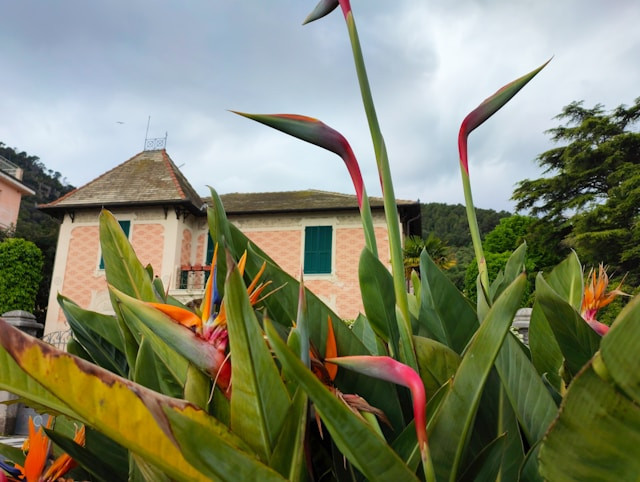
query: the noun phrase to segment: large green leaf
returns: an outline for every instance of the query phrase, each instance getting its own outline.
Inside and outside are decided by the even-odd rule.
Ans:
[[[0,321],[0,344],[24,371],[57,398],[63,398],[65,402],[74,412],[70,415],[99,430],[128,449],[140,455],[176,479],[208,480],[188,463],[176,446],[170,428],[162,410],[164,406],[174,409],[184,409],[189,406],[184,401],[170,398],[154,392],[101,368],[71,356],[24,334],[18,330]],[[69,414],[68,409],[61,413]]]
[[[422,293],[419,322],[426,326],[427,330],[438,341],[448,346],[458,353],[462,353],[478,326],[478,320],[474,309],[468,299],[463,296],[455,286],[439,269],[424,250],[420,258],[420,269],[422,276]]]
[[[437,478],[442,481],[456,479],[485,382],[502,345],[521,300],[526,284],[526,278],[523,273],[500,295],[492,307],[467,348],[453,382],[451,391],[442,403],[442,408],[438,411],[430,437],[430,446]]]
[[[265,329],[271,345],[283,367],[307,393],[313,402],[316,410],[320,415],[334,442],[347,459],[370,480],[417,480],[415,475],[402,461],[381,436],[359,417],[355,414],[320,382],[316,376],[312,374],[288,348],[270,322],[265,321]]]
[[[278,440],[274,449],[270,465],[288,480],[294,481],[301,479],[305,469],[305,436],[307,424],[308,398],[306,394],[302,389],[298,389],[294,396]]]
[[[123,354],[124,352],[124,344],[120,330],[115,317],[83,309],[71,300],[63,295],[58,294],[57,300],[68,321],[80,325],[85,329],[93,332],[107,341]]]
[[[445,345],[429,338],[414,336],[414,343],[419,369],[420,376],[423,382],[428,398],[433,394],[448,380],[454,376],[462,358],[457,353]]]
[[[590,327],[573,307],[549,285],[540,272],[536,280],[536,297],[553,332],[565,359],[565,363],[572,377],[582,368],[598,349],[601,337]]]
[[[232,268],[228,274],[225,289],[225,304],[227,312],[227,323],[232,364],[231,428],[250,445],[263,461],[268,463],[289,409],[290,401],[287,390],[281,378],[270,351],[264,340],[263,333],[257,320],[247,294],[246,287],[237,268],[229,257],[226,263]]]
[[[532,362],[540,375],[549,374],[548,376],[551,381],[560,380],[558,375],[564,359],[558,343],[541,306],[537,300],[533,306],[529,327],[529,345],[531,353]],[[554,388],[558,389],[561,387],[557,386]]]
[[[612,383],[599,377],[590,364],[574,378],[563,401],[558,419],[554,422],[541,447],[539,456],[541,474],[546,480],[561,481],[637,481],[640,473],[640,406],[637,400],[632,400],[616,389]],[[636,374],[639,370],[637,355],[637,344],[632,349],[636,359],[634,370]],[[620,347],[621,351],[626,351],[626,347]]]
[[[383,355],[387,354],[387,347],[376,335],[367,318],[360,313],[351,326],[351,330],[366,347],[372,355]]]
[[[94,362],[98,365],[122,376],[127,376],[129,367],[124,352],[124,345],[116,318],[82,309],[70,300],[58,294],[58,301],[72,330],[75,338]]]
[[[169,396],[178,398],[182,397],[184,390],[184,385],[177,380],[169,370],[164,362],[158,358],[153,350],[152,344],[147,337],[143,336],[133,372],[133,381],[150,389]]]
[[[111,287],[114,297],[117,301],[123,320],[131,327],[131,331],[148,338],[157,354],[172,372],[177,380],[184,384],[185,380],[188,360],[212,378],[216,376],[218,369],[216,362],[217,351],[213,346],[185,327],[175,322],[169,317],[155,308],[139,300],[129,297]]]
[[[390,272],[370,250],[366,248],[361,253],[358,272],[363,303],[366,316],[375,332],[385,341],[389,343],[392,349],[392,354],[399,354],[399,334],[395,310],[396,305],[392,277]]]
[[[577,311],[581,309],[583,293],[583,273],[581,264],[576,253],[572,252],[568,257],[555,267],[551,272],[547,280],[548,284]]]
[[[553,399],[536,370],[518,342],[512,334],[508,334],[496,359],[495,365],[500,376],[506,394],[517,416],[523,431],[530,445],[534,444],[541,439],[557,412],[557,407]]]
[[[126,294],[145,301],[158,301],[152,282],[147,272],[136,256],[134,250],[115,217],[109,211],[103,210],[100,215],[100,240],[107,282]]]
[[[278,473],[261,463],[244,443],[231,443],[224,426],[211,417],[202,416],[202,412],[186,407],[181,410],[165,407],[165,412],[171,425],[172,430],[183,453],[188,461],[211,480],[233,481],[238,480],[280,481],[284,480]]]
[[[606,366],[608,374],[623,391],[626,395],[637,403],[640,403],[640,296],[635,296],[624,308],[613,323],[611,329],[602,340],[601,349],[602,358]]]
[[[490,286],[490,299],[495,300],[503,290],[513,282],[517,276],[525,270],[526,243],[522,243],[511,255],[508,259],[503,272],[502,270]]]

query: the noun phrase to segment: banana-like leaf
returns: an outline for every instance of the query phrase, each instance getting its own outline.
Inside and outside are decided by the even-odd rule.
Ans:
[[[582,300],[584,289],[583,272],[581,264],[576,253],[572,251],[572,253],[552,270],[547,280],[548,284],[578,312],[581,308]]]
[[[424,384],[428,399],[448,380],[454,376],[462,358],[458,354],[448,347],[434,340],[427,338],[418,336],[414,336],[414,343],[419,369],[420,376]]]
[[[498,298],[483,321],[466,350],[453,382],[451,391],[442,403],[442,407],[436,416],[433,429],[430,435],[430,446],[437,478],[441,480],[456,480],[464,452],[485,382],[497,356],[519,305],[526,283],[526,276],[522,273]]]
[[[495,300],[503,290],[513,282],[517,276],[525,270],[526,243],[522,243],[511,255],[506,263],[504,271],[501,271],[492,284],[490,288],[490,299]]]
[[[363,303],[367,318],[375,332],[386,342],[390,344],[392,351],[392,355],[399,353],[399,333],[395,310],[396,303],[393,288],[393,280],[390,272],[370,250],[365,248],[361,253],[358,272]]]
[[[176,398],[182,397],[184,389],[182,383],[178,382],[162,360],[157,357],[150,342],[148,337],[143,336],[133,372],[133,381],[150,389],[168,396]]]
[[[472,462],[459,479],[460,481],[487,482],[493,482],[497,480],[501,470],[502,465],[502,461],[505,455],[506,435],[503,433],[486,446]]]
[[[121,376],[127,376],[129,367],[124,352],[124,346],[117,319],[111,316],[84,310],[67,298],[58,294],[58,301],[73,332],[75,339],[82,347],[93,362]]]
[[[130,326],[132,332],[148,337],[155,351],[178,380],[184,385],[188,360],[213,379],[217,375],[218,367],[215,358],[219,355],[213,346],[185,327],[175,322],[165,314],[151,306],[139,300],[130,297],[111,287],[112,294],[116,300],[122,315],[123,320]]]
[[[298,389],[294,396],[278,440],[274,449],[270,465],[289,481],[301,480],[305,468],[305,460],[304,456],[305,438],[307,423],[308,399],[306,394],[302,389]]]
[[[616,388],[610,380],[604,380],[597,375],[590,362],[581,373],[575,376],[566,394],[557,419],[546,436],[540,450],[540,471],[545,480],[563,481],[626,481],[637,480],[640,473],[640,400],[632,400]],[[633,371],[638,374],[637,344],[632,349],[635,360]],[[632,332],[624,330],[628,336],[638,338]],[[627,351],[625,347],[620,347],[620,351]]]
[[[229,443],[228,434],[220,423],[211,417],[203,417],[201,412],[188,407],[182,410],[165,407],[165,412],[169,420],[173,432],[187,460],[202,473],[208,476],[209,480],[219,480],[228,481],[239,480],[280,481],[284,480],[278,473],[261,463],[244,443]]]
[[[237,268],[229,255],[226,264],[231,268],[228,274],[225,289],[225,301],[230,350],[232,354],[232,364],[231,429],[248,443],[264,462],[268,463],[285,420],[291,402],[286,388],[265,341],[247,294],[245,285]]]
[[[70,456],[85,470],[97,480],[105,482],[127,481],[127,466],[122,464],[118,465],[109,463],[111,454],[105,446],[92,447],[88,440],[84,447],[75,443],[71,437],[64,436],[54,431],[46,430],[47,434],[49,438]]]
[[[100,215],[100,242],[104,261],[106,278],[108,283],[128,295],[146,301],[154,302],[159,301],[149,275],[136,256],[131,245],[114,216],[109,211],[103,210]]]
[[[420,258],[420,269],[422,276],[422,291],[420,323],[425,324],[429,332],[433,334],[436,340],[446,345],[458,353],[462,353],[478,327],[478,320],[475,311],[467,298],[463,296],[455,286],[439,269],[424,249]]]
[[[640,358],[638,354],[640,345],[640,296],[635,296],[624,308],[617,317],[608,333],[602,340],[601,350],[602,358],[607,369],[607,373],[626,395],[637,403],[640,403]]]
[[[599,348],[601,336],[596,333],[584,320],[576,310],[548,284],[540,272],[536,280],[536,298],[539,303],[552,330],[565,359],[565,364],[569,371],[571,376],[575,375],[589,360]]]
[[[367,318],[360,313],[351,326],[351,330],[364,345],[372,355],[382,355],[387,354],[387,347],[377,336]]]
[[[564,359],[558,343],[541,306],[537,300],[533,306],[529,327],[529,345],[531,353],[532,362],[540,375],[548,374],[550,381],[560,381],[558,375]],[[559,390],[561,385],[556,385],[554,389]]]
[[[86,310],[82,308],[65,296],[58,294],[57,300],[62,310],[70,324],[81,325],[87,330],[96,334],[107,341],[123,354],[125,350],[122,336],[116,319],[112,316]]]
[[[81,419],[75,411],[71,408],[61,399],[54,395],[40,384],[17,364],[9,352],[2,347],[5,346],[5,338],[9,336],[13,327],[1,319],[0,321],[0,389],[9,391],[27,401],[34,402],[41,407],[56,413],[64,414],[72,418]]]
[[[270,322],[265,321],[265,330],[271,345],[283,367],[308,394],[338,448],[350,462],[370,480],[417,480],[416,476],[402,461],[381,436],[329,391],[301,362],[288,348]]]
[[[496,360],[495,365],[500,376],[506,394],[517,416],[523,431],[530,445],[534,444],[541,439],[557,412],[557,407],[551,395],[545,386],[542,380],[519,343],[512,334],[508,334]]]
[[[190,405],[181,400],[173,399],[154,392],[101,368],[71,356],[24,334],[0,320],[0,344],[22,369],[54,396],[63,400],[74,412],[69,415],[97,429],[130,450],[138,454],[159,467],[175,479],[209,480],[187,462],[176,446],[169,424],[163,411],[163,407],[182,411]]]

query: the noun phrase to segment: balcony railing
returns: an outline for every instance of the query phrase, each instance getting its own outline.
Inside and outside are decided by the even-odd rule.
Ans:
[[[208,265],[182,265],[180,268],[180,273],[178,289],[187,290],[204,290],[205,285],[212,267]]]

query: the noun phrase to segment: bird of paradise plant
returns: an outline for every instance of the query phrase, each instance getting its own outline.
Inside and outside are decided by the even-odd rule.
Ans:
[[[20,465],[16,463],[12,466],[0,461],[0,469],[5,471],[0,473],[8,482],[56,482],[78,464],[66,452],[55,459],[52,463],[48,464],[51,450],[51,442],[44,432],[42,425],[36,429],[33,419],[29,416],[29,434],[23,445],[23,449],[26,453],[24,465]],[[85,442],[85,429],[82,425],[75,433],[73,440],[76,444],[83,446]],[[51,428],[54,417],[50,417],[47,423],[47,428]]]
[[[200,313],[190,310],[169,295],[150,268],[142,265],[113,215],[105,211],[100,216],[100,239],[114,315],[93,313],[60,296],[59,301],[75,335],[64,353],[33,339],[0,320],[0,388],[10,390],[39,409],[62,415],[92,429],[92,442],[73,453],[79,464],[98,480],[317,480],[325,477],[340,480],[585,480],[595,473],[598,479],[635,480],[640,470],[640,458],[616,448],[617,440],[637,440],[640,402],[637,347],[640,342],[640,297],[632,299],[603,338],[587,324],[620,288],[606,293],[607,275],[591,273],[585,291],[582,268],[575,254],[536,281],[536,304],[533,309],[529,348],[508,330],[525,291],[525,244],[516,250],[495,280],[486,273],[470,190],[467,137],[541,71],[545,64],[502,88],[467,116],[459,129],[458,144],[468,216],[480,272],[479,304],[475,307],[448,280],[425,251],[419,256],[420,277],[412,276],[412,293],[406,291],[398,217],[386,148],[376,113],[351,5],[348,0],[321,0],[305,22],[316,21],[340,6],[346,23],[383,193],[390,248],[391,272],[380,262],[368,199],[356,157],[345,137],[315,118],[290,114],[240,114],[340,155],[354,184],[366,239],[357,268],[364,312],[349,326],[299,280],[287,273],[227,219],[222,202],[214,189],[207,213],[211,236],[226,254],[218,256],[217,246]],[[43,437],[34,432],[28,465],[34,474],[42,474]],[[15,466],[0,475],[0,479],[23,477]],[[325,439],[314,437],[312,412]],[[263,297],[268,282],[279,288]]]

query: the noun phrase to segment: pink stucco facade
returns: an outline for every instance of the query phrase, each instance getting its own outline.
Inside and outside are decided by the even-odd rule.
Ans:
[[[0,228],[6,228],[17,223],[18,216],[22,197],[25,194],[33,194],[33,192],[25,191],[25,186],[19,187],[18,181],[15,181],[4,175],[0,175]]]
[[[249,239],[263,250],[293,277],[299,279],[304,264],[305,226],[332,225],[333,239],[331,258],[331,272],[323,274],[304,274],[305,285],[325,302],[344,319],[355,319],[363,310],[358,279],[358,262],[365,243],[358,211],[345,213],[325,213],[321,216],[289,215],[278,215],[229,218]],[[208,225],[205,218],[166,216],[163,209],[148,209],[113,211],[118,220],[130,220],[129,240],[143,265],[150,264],[173,296],[185,302],[201,297],[204,277],[203,265],[206,261]],[[100,312],[110,312],[111,308],[104,273],[99,267],[101,256],[99,242],[98,211],[88,211],[71,217],[65,216],[61,229],[46,326],[46,333],[66,329],[66,323],[55,299],[58,291],[85,308]],[[387,265],[389,257],[389,243],[383,215],[379,214],[375,219],[374,224],[380,259]],[[189,286],[181,286],[184,270],[195,270],[189,272]]]

